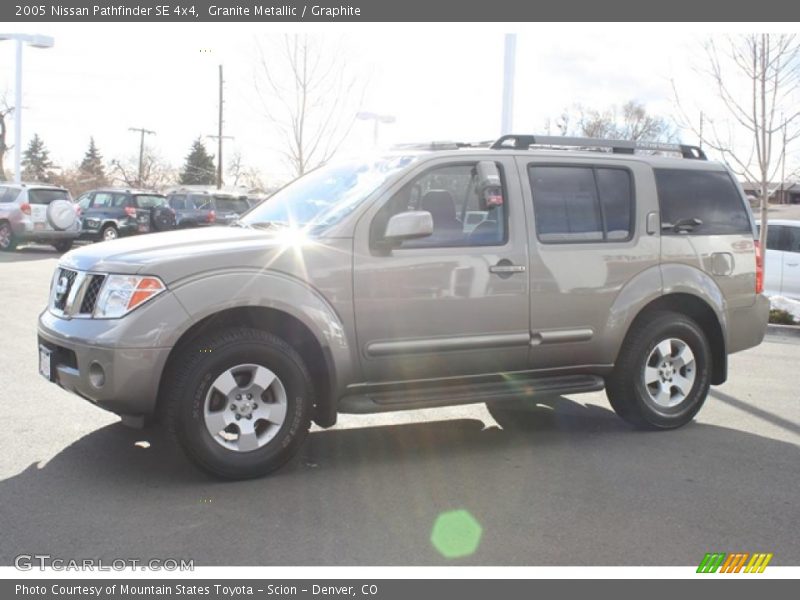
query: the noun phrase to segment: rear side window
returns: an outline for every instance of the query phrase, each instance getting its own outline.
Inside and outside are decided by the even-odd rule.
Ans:
[[[800,253],[800,227],[786,227],[786,251],[796,253]],[[768,233],[769,236],[769,230]]]
[[[181,210],[186,208],[186,195],[176,195],[169,198],[169,203],[172,208]]]
[[[12,202],[16,199],[20,192],[19,188],[5,187],[0,187],[0,203],[5,203]]]
[[[753,231],[748,212],[736,186],[727,172],[704,171],[681,169],[654,169],[661,212],[663,234],[674,234],[668,227],[684,220],[699,219],[702,223],[694,227],[690,234],[701,235],[748,234]]]
[[[630,172],[624,169],[562,166],[531,166],[529,171],[538,239],[544,243],[623,241],[630,239],[632,233],[633,213],[633,190]]]
[[[28,194],[29,204],[48,205],[55,200],[70,200],[67,190],[51,189],[29,189]]]
[[[137,195],[136,198],[136,203],[139,208],[144,208],[146,209],[154,207],[162,207],[167,205],[166,198],[162,196],[150,195]]]

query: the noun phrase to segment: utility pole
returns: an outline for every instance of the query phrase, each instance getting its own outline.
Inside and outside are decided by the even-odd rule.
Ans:
[[[223,139],[233,139],[233,136],[223,136],[223,90],[224,86],[223,73],[223,67],[220,63],[219,68],[219,101],[218,124],[218,131],[217,135],[207,135],[208,138],[217,139],[218,143],[217,172],[216,179],[217,189],[221,189],[223,181]]]
[[[516,34],[506,34],[504,46],[504,64],[503,87],[501,124],[501,135],[512,133],[513,123],[514,90],[515,72],[516,44]]]
[[[138,177],[137,186],[141,188],[143,181],[143,163],[144,141],[145,134],[155,135],[156,131],[149,130],[141,127],[137,128],[133,127],[129,127],[129,131],[140,132],[140,143],[139,158]]]

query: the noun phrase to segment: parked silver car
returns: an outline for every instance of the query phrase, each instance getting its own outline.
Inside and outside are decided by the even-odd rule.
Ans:
[[[68,251],[80,233],[80,221],[75,207],[67,190],[60,187],[41,184],[19,184],[1,183],[0,188],[0,251],[14,250],[21,242],[38,242],[52,245],[61,252]]]
[[[525,404],[544,396],[606,390],[611,406],[625,421],[649,429],[672,429],[688,423],[702,407],[710,387],[726,381],[729,355],[762,342],[770,306],[763,294],[763,265],[751,213],[742,190],[726,167],[706,160],[701,150],[690,146],[527,136],[504,136],[490,147],[442,146],[329,165],[302,177],[244,215],[234,227],[166,233],[99,244],[65,254],[54,273],[49,302],[38,323],[41,375],[135,425],[152,416],[165,418],[189,457],[204,470],[228,478],[256,477],[280,466],[299,450],[312,421],[325,428],[334,425],[338,413],[365,413],[483,402],[503,426],[523,417]],[[651,155],[653,150],[678,152],[683,159]],[[577,146],[585,151],[551,148]]]

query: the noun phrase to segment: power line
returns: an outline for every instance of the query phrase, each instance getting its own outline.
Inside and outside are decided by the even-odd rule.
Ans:
[[[218,124],[218,135],[207,135],[208,138],[217,139],[218,143],[218,149],[216,183],[218,189],[222,188],[223,178],[223,139],[233,139],[233,136],[223,136],[223,90],[224,86],[223,73],[223,67],[220,63],[219,68],[219,101]]]

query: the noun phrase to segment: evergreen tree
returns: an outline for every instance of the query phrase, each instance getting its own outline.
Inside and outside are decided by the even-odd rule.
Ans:
[[[80,179],[91,185],[90,188],[107,186],[108,182],[103,163],[102,156],[96,146],[93,137],[90,137],[90,144],[78,169]]]
[[[36,133],[23,153],[22,162],[22,179],[28,181],[46,183],[50,182],[53,175],[52,171],[53,165],[49,158],[49,152],[46,148],[41,138]]]
[[[209,155],[205,147],[198,137],[193,143],[180,176],[180,184],[187,185],[213,185],[216,181],[216,173],[213,155]]]

